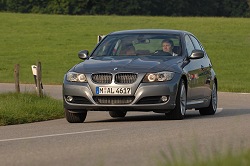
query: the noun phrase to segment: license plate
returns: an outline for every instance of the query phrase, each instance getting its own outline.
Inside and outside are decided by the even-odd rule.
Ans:
[[[126,95],[131,94],[131,87],[118,87],[120,88],[114,87],[96,87],[96,94],[117,94]]]

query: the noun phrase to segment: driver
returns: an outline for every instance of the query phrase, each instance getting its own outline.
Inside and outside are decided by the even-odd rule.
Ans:
[[[164,39],[162,42],[162,51],[168,53],[169,53],[174,56],[178,56],[179,55],[173,52],[174,45],[173,41],[168,39]]]

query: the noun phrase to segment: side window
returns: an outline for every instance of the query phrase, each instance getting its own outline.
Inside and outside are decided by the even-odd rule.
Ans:
[[[195,37],[191,36],[190,37],[194,45],[195,49],[199,50],[203,50],[202,49],[199,43]]]
[[[189,57],[194,49],[194,46],[189,36],[187,34],[185,37],[186,48],[188,53],[188,55]]]
[[[194,44],[195,48],[196,49],[204,51],[205,55],[205,58],[207,56],[206,52],[204,48],[200,42],[193,36],[190,36],[191,39]]]

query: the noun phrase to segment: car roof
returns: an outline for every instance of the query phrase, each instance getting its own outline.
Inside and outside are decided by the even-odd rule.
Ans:
[[[160,33],[164,34],[166,33],[169,34],[187,34],[185,33],[191,34],[191,33],[186,31],[180,30],[164,29],[137,29],[133,30],[126,30],[113,32],[108,35],[112,35],[125,34],[143,33],[154,34],[160,34],[158,33],[162,34]]]

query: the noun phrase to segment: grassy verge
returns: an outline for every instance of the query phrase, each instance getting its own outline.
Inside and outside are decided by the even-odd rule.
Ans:
[[[207,157],[201,158],[197,157],[193,160],[189,161],[191,160],[180,158],[172,158],[163,154],[164,160],[159,163],[159,166],[202,166],[233,166],[237,165],[242,166],[246,166],[250,165],[250,150],[245,150],[247,151],[242,151],[236,154],[234,154],[230,151],[229,151],[225,154],[224,155],[220,154],[213,155],[213,156],[209,158]]]
[[[33,79],[30,66],[34,64],[38,61],[42,61],[43,77],[43,83],[48,84],[61,84],[64,73],[76,63],[81,61],[77,56],[77,52],[83,49],[93,50],[97,40],[97,35],[110,33],[117,30],[145,28],[178,29],[190,31],[198,37],[205,47],[212,61],[218,77],[220,91],[250,92],[250,70],[247,69],[250,64],[249,58],[250,46],[250,18],[240,18],[186,17],[169,17],[123,16],[72,16],[50,15],[22,14],[4,13],[0,13],[0,18],[1,22],[0,27],[0,45],[1,49],[0,56],[0,82],[13,82],[13,69],[15,64],[19,62],[21,70],[20,77],[22,83],[33,83]]]
[[[36,95],[37,94],[27,93],[6,93],[4,94],[0,94],[0,126],[7,125],[20,124],[34,122],[42,121],[60,118],[64,117],[64,115],[62,107],[62,101],[50,98],[51,97],[45,96],[41,98]]]

